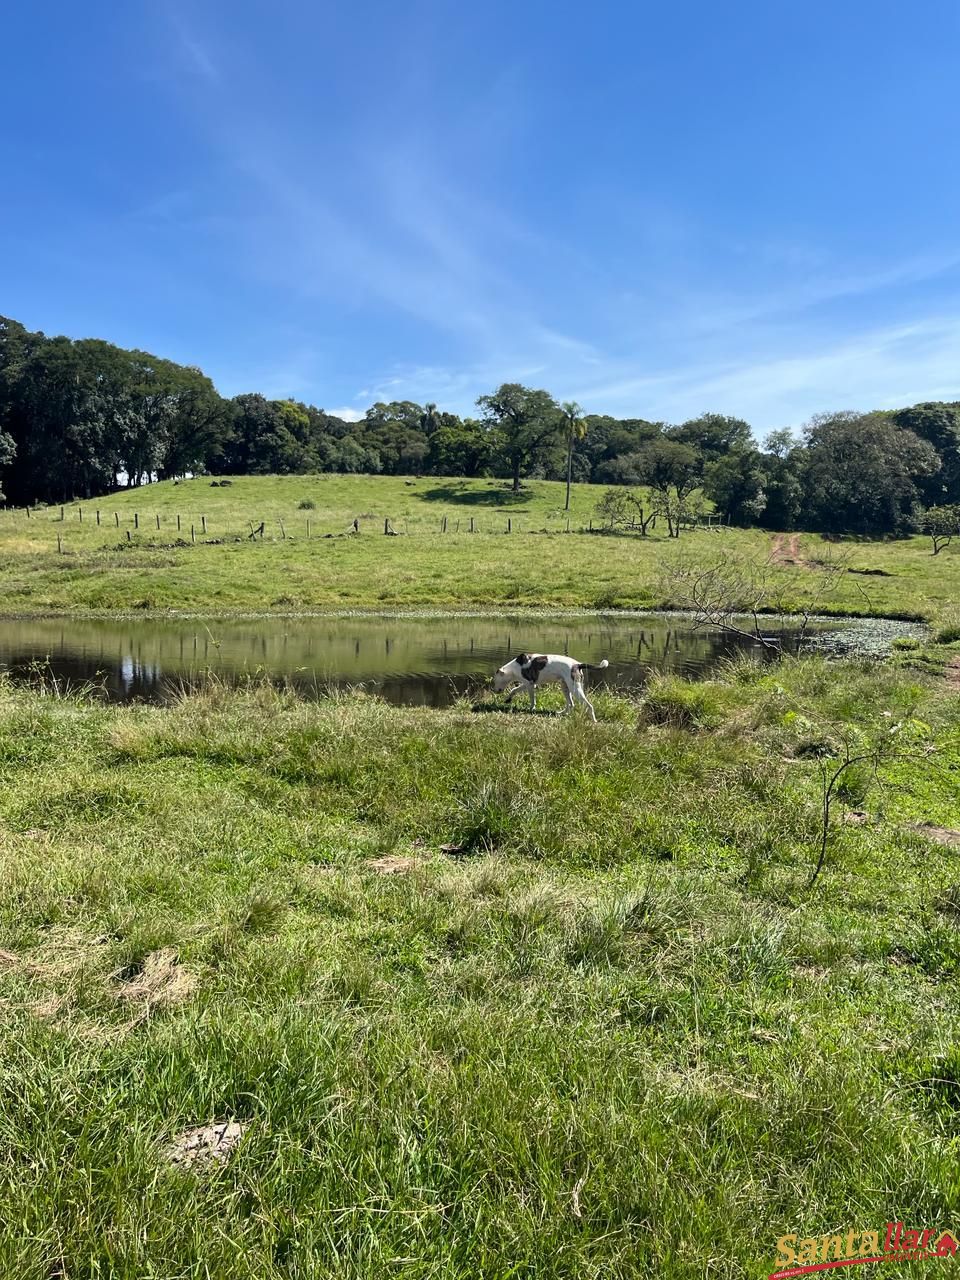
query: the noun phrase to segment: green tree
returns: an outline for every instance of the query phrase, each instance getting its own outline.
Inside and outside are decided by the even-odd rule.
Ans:
[[[797,447],[799,442],[789,428],[779,428],[769,432],[764,441],[764,448],[767,453],[779,459],[785,459],[793,449]]]
[[[478,398],[477,403],[484,414],[484,422],[493,434],[496,449],[503,458],[505,467],[512,480],[514,492],[519,492],[522,475],[527,474],[539,451],[556,441],[562,428],[562,421],[557,403],[546,391],[529,389],[519,384],[503,384],[496,392]]]
[[[960,502],[960,403],[926,402],[896,411],[890,415],[897,426],[912,433],[932,446],[940,459],[940,469],[935,473],[923,479],[918,483],[925,502],[930,505],[939,504],[948,505]]]
[[[668,428],[666,434],[670,439],[693,448],[702,456],[705,462],[711,462],[733,451],[744,451],[754,447],[750,427],[744,419],[714,413],[707,413],[675,427]]]
[[[476,477],[487,473],[492,462],[492,443],[489,433],[480,421],[469,419],[461,422],[458,418],[455,425],[442,425],[431,435],[427,465],[431,474],[439,476],[463,475],[469,477]]]
[[[614,530],[618,528],[638,529],[643,536],[647,536],[647,530],[657,513],[656,504],[648,502],[643,493],[624,487],[614,487],[606,490],[595,506],[595,511],[607,529]]]
[[[679,537],[682,527],[694,513],[693,496],[701,481],[704,459],[691,445],[663,436],[644,444],[634,455],[636,471],[639,482],[648,485],[655,493],[657,513],[663,515],[667,521],[669,537]]]
[[[587,432],[584,412],[576,402],[564,402],[561,406],[561,416],[566,442],[567,461],[566,466],[566,490],[565,511],[569,511],[574,447],[577,442],[583,440]]]
[[[662,424],[639,419],[620,420],[604,415],[588,415],[585,419],[587,435],[578,448],[575,463],[579,460],[585,461],[589,467],[585,478],[597,483],[637,483],[625,477],[626,470],[620,461],[662,433]]]
[[[802,461],[803,491],[802,527],[828,533],[849,533],[869,536],[902,535],[916,528],[921,481],[935,474],[941,464],[933,447],[910,431],[898,428],[886,414],[860,414],[848,412],[816,416],[805,429],[807,442]]]
[[[804,451],[791,430],[782,428],[770,432],[765,439],[760,461],[764,474],[763,486],[766,498],[764,509],[758,516],[758,523],[764,528],[783,531],[796,529],[803,500],[803,488],[801,474]]]
[[[761,456],[756,449],[733,451],[708,463],[704,469],[703,482],[703,494],[713,503],[718,513],[730,523],[744,527],[754,525],[766,506],[765,473]]]
[[[377,402],[367,412],[357,430],[358,438],[364,447],[377,451],[385,474],[406,474],[420,471],[429,452],[429,436],[424,423],[433,425],[438,419],[413,402]]]
[[[205,470],[208,459],[216,452],[229,427],[228,405],[217,392],[212,383],[199,369],[185,368],[180,371],[177,387],[169,404],[166,426],[159,453],[157,472],[160,480]]]
[[[10,466],[16,453],[16,445],[13,437],[0,428],[0,502],[4,499],[2,484],[4,469]]]
[[[110,451],[110,431],[117,394],[110,382],[83,350],[66,338],[46,339],[43,334],[27,335],[23,330],[15,358],[4,372],[4,430],[13,440],[17,448],[9,473],[9,494],[12,501],[25,504],[35,501],[60,501],[104,491],[116,483]]]
[[[932,543],[932,554],[936,557],[944,547],[948,546],[954,537],[960,535],[960,506],[953,504],[929,508],[921,518],[921,529],[930,536]]]

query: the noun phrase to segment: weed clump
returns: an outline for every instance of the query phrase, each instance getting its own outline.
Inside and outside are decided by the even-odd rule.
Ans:
[[[689,682],[677,676],[656,676],[650,683],[641,704],[639,720],[641,727],[656,726],[686,730],[708,730],[718,728],[727,721],[730,710],[730,696],[721,684],[713,682]]]
[[[454,839],[452,843],[460,846],[459,853],[488,853],[506,846],[516,838],[522,829],[524,810],[523,801],[512,782],[497,780],[486,780],[471,794],[461,800],[453,816]]]

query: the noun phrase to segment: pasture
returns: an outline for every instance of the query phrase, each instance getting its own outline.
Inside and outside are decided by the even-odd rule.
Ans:
[[[0,608],[8,615],[222,615],[463,609],[588,609],[669,605],[670,566],[727,561],[763,566],[780,598],[826,611],[920,617],[936,624],[928,642],[904,637],[889,660],[733,660],[699,683],[663,674],[634,694],[594,691],[599,723],[552,717],[563,697],[545,691],[541,714],[503,713],[490,695],[443,710],[392,706],[357,692],[307,699],[254,678],[232,689],[213,680],[165,705],[113,705],[42,682],[27,690],[0,675],[0,1082],[0,1273],[24,1280],[135,1280],[201,1276],[237,1280],[406,1275],[434,1280],[535,1276],[750,1280],[773,1271],[778,1236],[871,1230],[902,1216],[920,1228],[950,1226],[960,1214],[956,1166],[960,1085],[960,889],[958,549],[932,557],[926,540],[835,544],[814,537],[712,528],[671,539],[588,532],[597,489],[576,486],[568,534],[561,485],[533,482],[516,498],[500,483],[300,476],[157,484],[68,507],[0,512]],[[204,1159],[214,1123],[235,1143]]]
[[[917,537],[889,543],[831,542],[816,537],[731,529],[697,530],[673,542],[658,528],[647,539],[635,534],[608,536],[588,532],[601,487],[574,485],[568,535],[562,483],[532,481],[516,496],[502,481],[317,475],[234,478],[227,488],[212,487],[209,478],[155,484],[64,507],[24,510],[0,509],[0,612],[11,614],[172,610],[201,613],[448,608],[653,608],[673,605],[667,577],[677,559],[709,560],[729,556],[758,565],[772,562],[770,573],[786,602],[799,607],[815,599],[825,611],[950,621],[960,594],[960,546],[932,557],[928,538]],[[823,590],[824,567],[842,558],[848,567],[825,595]],[[398,536],[384,536],[385,519]],[[263,538],[249,535],[264,522]]]
[[[6,1034],[0,1047],[0,1272],[22,1280],[215,1276],[220,1280],[331,1276],[755,1278],[772,1271],[778,1235],[871,1229],[901,1214],[920,1227],[950,1225],[960,1214],[956,1169],[960,1018],[957,845],[960,706],[945,684],[892,663],[832,663],[812,658],[767,669],[741,660],[710,681],[655,680],[640,700],[597,694],[598,726],[576,719],[391,708],[360,695],[309,703],[271,687],[209,688],[170,707],[115,707],[0,683],[0,977]],[[824,872],[809,888],[820,833],[821,763],[845,741],[876,742],[899,724],[903,743],[872,772],[849,771],[837,796]],[[233,1124],[240,1142],[224,1161],[188,1160],[181,1134],[217,1120]]]

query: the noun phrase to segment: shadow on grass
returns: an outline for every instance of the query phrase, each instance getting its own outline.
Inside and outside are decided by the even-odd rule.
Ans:
[[[516,706],[507,706],[502,704],[474,703],[470,708],[473,713],[499,713],[511,715],[520,715],[554,718],[562,714],[560,711],[541,709],[532,710],[528,708]]]
[[[465,506],[490,506],[495,507],[512,506],[528,501],[533,495],[526,489],[516,493],[503,482],[499,486],[486,489],[461,488],[455,485],[444,485],[420,492],[416,496],[426,501],[452,503]]]

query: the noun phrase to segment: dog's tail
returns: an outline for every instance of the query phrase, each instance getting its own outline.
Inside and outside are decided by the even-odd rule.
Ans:
[[[599,664],[591,664],[581,663],[577,665],[583,670],[601,670],[606,668],[610,665],[607,659],[603,659]]]

